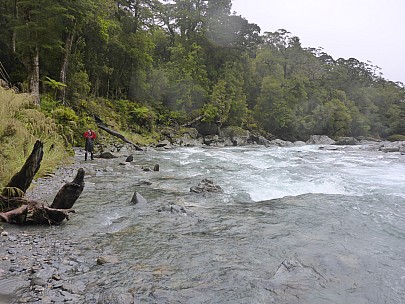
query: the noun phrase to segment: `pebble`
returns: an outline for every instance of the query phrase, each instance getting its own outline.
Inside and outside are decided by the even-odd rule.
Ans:
[[[67,273],[74,274],[80,268],[82,274],[91,271],[89,263],[96,266],[94,259],[89,261],[81,257],[75,256],[75,253],[79,252],[77,241],[75,244],[69,243],[69,240],[59,240],[56,243],[53,235],[48,235],[41,237],[34,236],[38,231],[31,234],[23,233],[13,227],[9,230],[17,230],[14,232],[8,231],[6,238],[0,239],[0,296],[12,299],[15,303],[85,303],[85,294],[83,294],[85,289],[85,284],[80,280],[72,282],[66,281],[67,276],[63,275]],[[8,286],[16,286],[12,289]]]

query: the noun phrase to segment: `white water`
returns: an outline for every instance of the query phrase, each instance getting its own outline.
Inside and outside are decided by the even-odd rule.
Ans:
[[[253,148],[204,149],[198,148],[184,149],[165,152],[167,161],[175,168],[166,168],[170,172],[180,171],[189,178],[197,177],[211,177],[223,187],[226,193],[246,192],[253,201],[259,201],[310,193],[352,195],[379,194],[394,195],[405,198],[405,156],[397,154],[386,154],[379,152],[362,151],[358,148],[343,148],[339,151],[325,151],[319,150],[319,146],[306,146],[302,147],[282,148]]]
[[[339,147],[339,151],[320,150],[318,145],[286,148],[245,147],[225,148],[183,148],[174,150],[141,152],[134,155],[134,165],[118,165],[124,158],[83,163],[87,173],[85,190],[75,206],[76,213],[64,228],[63,233],[78,237],[90,256],[101,253],[118,255],[120,264],[93,268],[89,273],[76,275],[89,286],[87,292],[95,293],[99,292],[97,281],[100,276],[109,277],[109,289],[138,290],[135,297],[139,303],[337,303],[376,303],[405,303],[405,154],[364,151],[361,147]],[[190,189],[206,177],[223,188],[225,194],[191,194]],[[180,204],[186,208],[187,214],[157,211],[161,205]],[[129,202],[135,190],[148,200],[147,206],[133,206]],[[160,172],[145,172],[139,169],[142,165],[152,168],[156,164],[160,165]],[[281,267],[282,263],[301,265],[287,271]],[[138,185],[141,179],[149,180],[151,185]]]

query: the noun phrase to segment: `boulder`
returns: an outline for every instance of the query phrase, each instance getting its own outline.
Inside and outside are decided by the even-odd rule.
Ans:
[[[168,148],[172,145],[171,144],[169,140],[165,140],[158,142],[156,145],[157,148]]]
[[[307,144],[305,142],[301,141],[296,141],[292,144],[297,147],[305,146]]]
[[[136,204],[147,204],[147,201],[140,193],[136,192],[133,195],[132,200],[131,198],[131,203],[135,205]]]
[[[360,143],[356,138],[352,137],[343,137],[341,138],[335,142],[335,145],[356,145]]]
[[[184,206],[180,206],[172,203],[173,204],[165,205],[164,205],[157,209],[157,210],[159,213],[164,212],[176,214],[187,215],[187,212]]]
[[[335,141],[327,136],[325,135],[311,135],[309,140],[305,143],[307,144],[324,145],[331,145],[335,144]]]
[[[293,145],[293,143],[289,141],[285,141],[280,139],[276,139],[271,141],[270,140],[270,144],[274,146],[285,147],[289,147]]]
[[[132,162],[134,159],[132,155],[129,155],[126,159],[125,161],[128,162]]]
[[[210,123],[199,121],[194,125],[199,134],[205,136],[213,134],[219,135],[220,133],[220,125],[216,123]]]
[[[110,152],[102,152],[99,156],[99,158],[106,159],[110,159],[115,158],[117,157]]]
[[[250,137],[250,132],[239,127],[235,126],[228,126],[222,129],[220,134],[223,139],[224,137],[225,144],[229,146],[240,146],[247,145]]]
[[[205,145],[212,146],[218,146],[221,142],[223,146],[223,140],[218,137],[220,136],[216,135],[208,135],[204,137],[203,142]]]
[[[267,147],[271,145],[270,141],[264,137],[260,135],[258,135],[250,134],[248,141],[249,144],[254,144],[263,145]]]
[[[194,186],[190,188],[190,192],[198,193],[209,192],[219,193],[223,193],[223,191],[221,187],[217,185],[214,184],[213,181],[212,181],[208,179],[204,179],[197,185],[199,186]]]
[[[386,153],[391,152],[399,152],[403,153],[405,150],[405,142],[403,141],[398,141],[396,142],[384,142],[382,146],[379,149],[379,151],[386,152]]]
[[[203,140],[197,130],[198,129],[192,128],[186,128],[179,130],[179,134],[174,137],[172,137],[173,144],[175,144],[181,146],[191,147],[195,146],[199,146],[203,145]]]

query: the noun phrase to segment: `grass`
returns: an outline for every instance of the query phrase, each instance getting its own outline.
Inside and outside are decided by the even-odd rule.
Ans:
[[[57,132],[58,128],[53,119],[47,117],[36,108],[32,103],[30,95],[26,94],[16,94],[11,90],[6,90],[0,86],[0,187],[1,190],[15,173],[18,172],[31,152],[36,140],[41,140],[44,144],[44,156],[37,176],[42,176],[55,170],[57,166],[70,159],[62,137]]]

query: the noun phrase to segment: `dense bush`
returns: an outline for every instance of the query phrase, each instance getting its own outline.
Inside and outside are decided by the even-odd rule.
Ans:
[[[392,135],[387,138],[387,140],[392,141],[390,142],[399,141],[405,141],[405,135],[397,134],[393,135]]]

